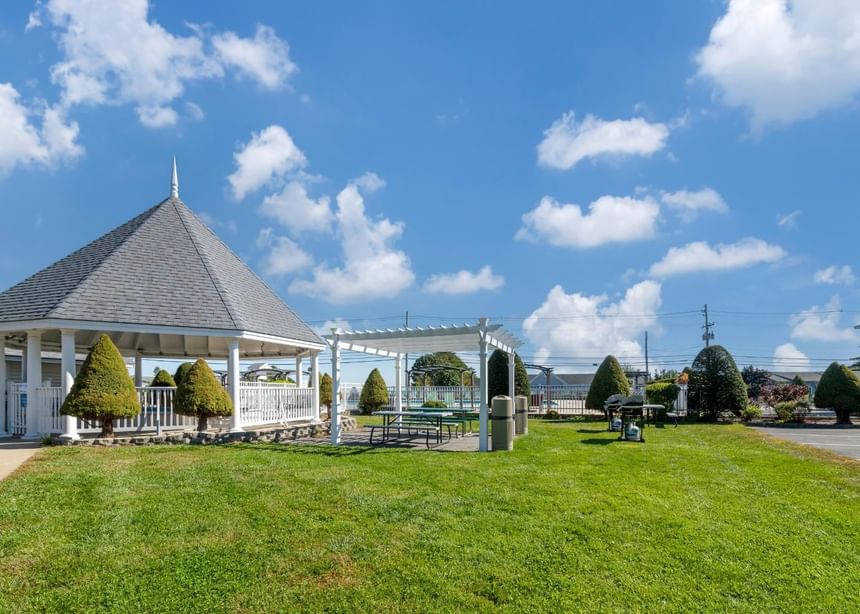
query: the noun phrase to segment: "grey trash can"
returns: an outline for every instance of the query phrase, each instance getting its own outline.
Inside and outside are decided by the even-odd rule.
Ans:
[[[511,398],[506,396],[497,396],[492,399],[492,451],[509,451],[513,450],[514,427],[513,416],[513,402]]]
[[[528,432],[528,399],[524,396],[520,395],[515,397],[514,401],[515,409],[515,433],[517,436],[527,434]]]

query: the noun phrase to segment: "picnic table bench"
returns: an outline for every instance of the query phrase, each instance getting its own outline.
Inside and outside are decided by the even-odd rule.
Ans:
[[[394,432],[398,436],[405,434],[409,436],[418,435],[424,435],[426,439],[426,447],[431,448],[431,435],[434,436],[436,445],[442,445],[445,431],[447,430],[447,439],[451,440],[451,426],[455,426],[455,432],[457,424],[451,421],[454,412],[437,410],[427,411],[401,411],[385,410],[372,413],[383,418],[383,424],[371,425],[370,440],[371,445],[377,445],[385,443],[391,439]],[[381,439],[374,443],[374,435],[377,430],[381,431]]]

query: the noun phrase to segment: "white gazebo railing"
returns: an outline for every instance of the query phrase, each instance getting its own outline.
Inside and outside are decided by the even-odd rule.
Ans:
[[[8,411],[9,432],[14,435],[24,435],[26,431],[27,387],[27,383],[9,382],[7,390],[7,413]]]
[[[248,426],[278,424],[284,424],[295,421],[307,421],[312,420],[316,417],[313,403],[313,390],[309,388],[301,388],[291,384],[259,382],[240,382],[239,394],[242,424]]]

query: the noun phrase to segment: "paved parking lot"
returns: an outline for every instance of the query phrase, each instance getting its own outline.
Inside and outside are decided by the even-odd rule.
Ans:
[[[770,435],[787,440],[828,450],[860,461],[860,428],[816,427],[812,428],[800,427],[755,427],[759,430]]]

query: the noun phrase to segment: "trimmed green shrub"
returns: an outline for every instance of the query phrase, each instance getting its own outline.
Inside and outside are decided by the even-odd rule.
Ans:
[[[176,386],[180,384],[192,367],[194,363],[190,362],[182,362],[177,368],[173,376],[174,381]]]
[[[700,416],[707,419],[716,420],[722,412],[727,411],[739,416],[748,404],[747,388],[731,354],[721,345],[713,345],[705,348],[698,353],[690,369],[689,390],[689,406],[698,411]]]
[[[431,374],[419,372],[422,368],[438,366],[449,366],[455,369],[464,369],[468,368],[459,356],[451,352],[438,352],[422,355],[415,360],[412,366],[412,379],[413,385],[420,386],[428,385],[437,386],[461,386],[461,372],[457,370],[441,370]],[[462,382],[467,385],[471,384],[472,376],[471,372],[462,374]]]
[[[761,418],[763,413],[761,407],[754,403],[750,403],[741,413],[741,419],[746,422],[752,421]]]
[[[198,431],[206,431],[208,424],[208,417],[232,415],[234,409],[231,399],[205,360],[201,358],[194,363],[178,386],[174,401],[174,410],[177,414],[198,417]]]
[[[488,360],[488,398],[492,399],[496,396],[505,396],[509,395],[508,364],[507,352],[495,349]],[[515,354],[515,394],[530,397],[530,390],[528,376],[521,358]]]
[[[663,421],[666,417],[666,413],[672,411],[680,390],[680,387],[672,381],[656,381],[645,386],[646,398],[648,403],[661,405],[665,408],[659,411],[658,418]]]
[[[833,409],[837,416],[837,424],[851,424],[850,414],[860,412],[860,380],[855,373],[846,366],[833,362],[823,373],[815,392],[814,400],[816,407]]]
[[[174,379],[169,372],[163,369],[159,369],[156,373],[150,385],[152,387],[177,387]]]
[[[614,394],[620,394],[626,396],[630,395],[630,387],[629,382],[618,360],[613,355],[608,355],[598,368],[593,379],[586,398],[586,408],[603,411],[605,401]]]
[[[558,420],[562,418],[558,411],[553,409],[550,409],[543,414],[542,418],[546,420]]]
[[[86,420],[99,420],[102,426],[100,437],[113,437],[113,419],[135,417],[141,412],[139,397],[132,379],[129,375],[123,358],[111,339],[103,333],[90,351],[75,379],[74,385],[65,400],[60,410],[62,414],[80,417]]]
[[[427,400],[422,404],[421,408],[428,408],[443,409],[447,408],[447,404],[443,401],[435,400]]]
[[[779,421],[784,422],[790,422],[794,420],[798,407],[798,401],[781,401],[776,403],[773,407]]]
[[[333,399],[332,394],[332,388],[333,384],[331,376],[327,373],[323,373],[320,375],[319,386],[319,393],[320,405],[326,407],[330,418]]]
[[[387,386],[378,369],[374,368],[370,373],[362,389],[359,401],[359,408],[363,414],[369,414],[388,404],[389,398]]]

